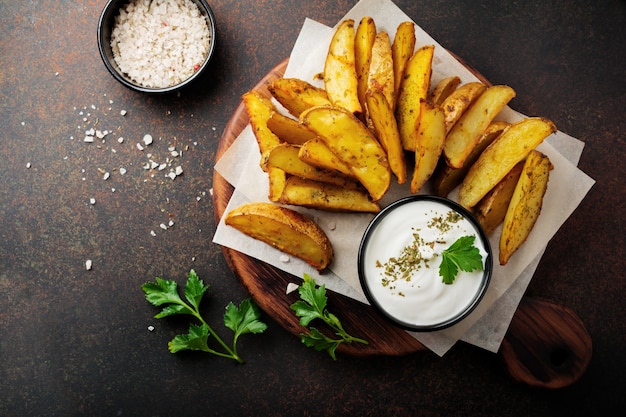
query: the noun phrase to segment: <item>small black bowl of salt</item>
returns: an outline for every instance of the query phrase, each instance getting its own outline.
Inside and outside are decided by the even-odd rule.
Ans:
[[[98,26],[98,45],[101,57],[106,67],[113,77],[127,87],[136,91],[151,93],[164,93],[177,90],[187,85],[199,77],[207,67],[215,50],[215,40],[216,32],[214,15],[206,0],[109,0],[102,11]]]

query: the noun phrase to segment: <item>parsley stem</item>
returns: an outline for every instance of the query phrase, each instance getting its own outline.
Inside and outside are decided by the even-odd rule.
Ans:
[[[222,357],[229,358],[236,360],[240,364],[244,363],[243,359],[237,354],[235,346],[231,349],[222,339],[203,318],[200,314],[196,308],[192,309],[193,315],[195,317],[203,324],[207,327],[209,333],[228,353],[219,352],[212,349],[207,346],[207,351],[214,354]]]

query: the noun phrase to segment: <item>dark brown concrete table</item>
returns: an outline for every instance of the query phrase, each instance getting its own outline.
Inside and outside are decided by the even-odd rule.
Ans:
[[[243,93],[288,55],[306,16],[332,26],[351,8],[355,1],[213,1],[219,40],[216,58],[206,78],[179,94],[151,97],[125,90],[104,70],[96,47],[96,23],[105,1],[49,1],[35,2],[0,1],[0,141],[3,153],[0,163],[0,416],[130,415],[134,416],[257,415],[466,415],[549,416],[608,415],[609,410],[624,409],[626,322],[624,307],[624,153],[626,85],[626,3],[619,1],[494,2],[395,2],[437,40],[495,83],[509,83],[519,93],[512,106],[521,112],[549,117],[565,132],[587,143],[579,167],[598,182],[550,243],[527,292],[573,309],[583,320],[593,340],[593,358],[585,375],[575,385],[559,391],[539,391],[511,381],[494,355],[461,342],[442,358],[425,351],[402,357],[356,358],[341,356],[337,362],[302,346],[299,340],[270,320],[266,334],[240,339],[243,366],[203,354],[170,355],[165,346],[176,332],[184,330],[185,322],[153,320],[154,309],[145,301],[139,285],[157,276],[182,281],[191,267],[212,286],[204,307],[208,315],[216,318],[231,299],[237,302],[248,296],[236,276],[229,270],[219,247],[211,243],[215,225],[210,194],[215,153],[223,129]],[[160,163],[171,157],[170,146],[183,153],[173,160],[185,173],[174,180],[142,168],[151,159]],[[83,143],[84,132],[90,128],[109,131],[104,142]],[[142,152],[135,146],[148,133],[155,141]]]

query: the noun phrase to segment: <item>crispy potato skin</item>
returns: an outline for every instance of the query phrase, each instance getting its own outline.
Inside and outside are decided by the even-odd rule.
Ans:
[[[541,211],[544,196],[548,185],[549,173],[553,166],[548,157],[540,152],[533,150],[529,154],[510,201],[504,220],[499,246],[499,261],[501,265],[506,265],[511,257],[527,239],[537,220]]]
[[[503,222],[512,196],[523,169],[524,162],[520,162],[492,189],[489,192],[475,207],[474,212],[476,218],[483,228],[486,234],[489,235]]]
[[[368,191],[374,201],[380,200],[389,188],[391,175],[386,153],[372,133],[359,119],[344,108],[323,106],[309,109],[301,115],[301,121],[310,129],[317,133],[336,156],[346,164],[354,175]]]
[[[331,40],[325,62],[323,79],[326,91],[331,102],[336,106],[344,108],[354,114],[358,114],[363,111],[358,96],[358,82],[355,63],[355,31],[353,19],[346,19],[339,24]]]
[[[377,91],[382,92],[388,103],[392,106],[395,101],[395,90],[393,64],[392,53],[389,35],[385,31],[381,31],[376,34],[371,55],[371,62],[368,75],[367,86],[367,91]]]
[[[419,192],[423,185],[429,180],[435,169],[443,149],[445,138],[445,117],[443,112],[439,106],[433,105],[430,101],[422,100],[420,104],[420,118],[417,137],[417,142],[414,171],[411,183],[411,192],[415,193]]]
[[[261,153],[264,153],[280,143],[280,139],[267,127],[267,122],[270,117],[276,110],[275,106],[270,100],[254,90],[248,92],[243,95],[242,100],[249,118],[251,126]]]
[[[293,115],[297,117],[304,111],[309,108],[322,105],[330,105],[331,103],[328,97],[326,90],[315,86],[303,80],[295,78],[278,78],[268,85],[268,89],[274,98]]]
[[[557,130],[553,122],[547,119],[539,117],[529,117],[512,124],[490,145],[486,148],[468,172],[459,189],[459,203],[466,208],[472,208],[519,162],[525,159],[529,152],[538,146],[548,136]]]
[[[472,151],[467,157],[463,167],[459,168],[452,168],[441,158],[433,178],[433,187],[436,194],[442,197],[447,197],[450,192],[460,184],[472,165],[473,165],[485,148],[491,144],[501,133],[505,128],[509,126],[509,122],[495,121],[490,124]]]
[[[515,91],[511,87],[503,85],[496,85],[486,89],[462,115],[447,135],[443,151],[448,165],[454,168],[461,168],[464,164],[467,157],[478,142],[481,136],[493,119],[506,105],[515,95]]]
[[[283,204],[295,205],[329,211],[344,211],[357,212],[376,213],[380,211],[379,205],[371,200],[367,192],[360,187],[335,185],[293,176],[287,179],[280,201]]]
[[[324,269],[332,262],[334,254],[332,244],[322,229],[311,219],[293,210],[269,203],[249,203],[238,207],[229,212],[225,218],[225,224],[235,228],[245,234],[270,245],[284,252],[299,258],[320,271]]]
[[[432,71],[432,61],[434,53],[434,45],[426,45],[419,48],[408,61],[405,70],[399,89],[396,110],[396,118],[401,139],[404,149],[410,151],[416,151],[417,135],[417,125],[419,121],[419,117],[420,101],[426,98],[429,90]]]

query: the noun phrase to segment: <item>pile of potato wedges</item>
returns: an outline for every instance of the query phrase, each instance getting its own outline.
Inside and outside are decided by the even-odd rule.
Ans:
[[[402,184],[409,181],[409,193],[418,193],[429,180],[436,194],[445,197],[459,186],[458,202],[473,212],[487,233],[491,234],[502,223],[499,260],[503,266],[527,238],[539,216],[552,165],[548,157],[535,149],[546,137],[557,131],[554,123],[542,117],[527,117],[515,123],[497,121],[496,117],[517,93],[507,85],[490,85],[474,81],[462,84],[459,76],[450,76],[431,86],[432,66],[435,47],[431,45],[417,45],[414,22],[403,22],[397,28],[393,40],[384,30],[378,30],[372,17],[363,17],[358,24],[347,18],[337,26],[330,43],[321,78],[324,87],[317,87],[310,81],[293,78],[277,78],[268,87],[270,98],[253,89],[242,97],[261,154],[260,165],[269,178],[268,198],[276,208],[271,217],[279,222],[286,204],[323,210],[376,213],[380,210],[379,201],[387,192],[392,181]],[[238,230],[279,248],[298,247],[298,242],[277,242],[289,233],[259,233],[257,223],[254,228],[239,221]],[[332,261],[332,252],[326,248],[328,241],[323,239],[324,259],[303,252],[296,255],[321,270]],[[227,214],[226,223],[234,226],[235,214],[242,216],[240,212]],[[285,229],[294,227],[292,217],[282,222]],[[313,234],[318,235],[319,229],[308,225]],[[300,227],[305,236],[309,229]]]

